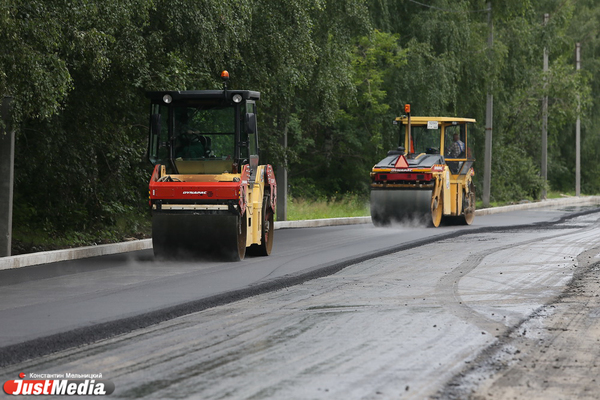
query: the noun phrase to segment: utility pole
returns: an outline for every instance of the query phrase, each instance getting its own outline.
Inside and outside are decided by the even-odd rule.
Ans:
[[[543,58],[544,86],[543,84],[544,93],[542,107],[542,145],[541,168],[541,173],[544,185],[541,196],[542,200],[546,200],[547,196],[547,192],[546,188],[547,182],[547,139],[548,117],[548,97],[546,93],[547,85],[547,80],[546,75],[548,71],[548,48],[544,46]],[[545,13],[544,16],[544,26],[546,26],[549,19],[549,14]]]
[[[287,190],[288,186],[287,171],[287,127],[284,131],[283,135],[279,142],[283,149],[284,153],[282,161],[278,165],[276,170],[277,192],[277,203],[276,216],[278,221],[287,221]]]
[[[491,181],[492,149],[493,116],[493,96],[492,92],[493,84],[490,80],[488,87],[486,106],[485,144],[484,171],[484,187],[482,199],[484,207],[489,207],[490,203]],[[491,2],[488,2],[488,24],[489,28],[488,45],[488,56],[491,60],[492,56],[493,38],[493,27]]]
[[[575,191],[578,198],[580,196],[581,174],[581,168],[580,161],[581,163],[580,154],[580,116],[580,95],[578,94],[577,116],[576,125],[576,187]],[[576,60],[576,71],[579,71],[581,67],[581,44],[576,42],[576,52],[575,56]]]
[[[1,105],[1,119],[4,125],[0,125],[0,257],[11,256],[12,231],[13,199],[14,173],[14,157],[15,135],[10,123],[10,117],[12,97],[3,97]]]

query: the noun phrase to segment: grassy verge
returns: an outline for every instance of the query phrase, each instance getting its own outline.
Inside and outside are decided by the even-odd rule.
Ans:
[[[125,214],[115,218],[115,222],[113,226],[100,229],[74,230],[59,232],[48,229],[43,226],[28,226],[24,225],[18,226],[13,226],[11,254],[16,255],[36,252],[105,244],[122,242],[130,240],[149,238],[151,234],[151,221],[149,213],[136,213],[129,215]]]
[[[340,197],[334,197],[327,199],[310,200],[302,199],[291,199],[288,203],[288,220],[300,220],[330,218],[370,216],[368,199],[352,194],[348,194]]]

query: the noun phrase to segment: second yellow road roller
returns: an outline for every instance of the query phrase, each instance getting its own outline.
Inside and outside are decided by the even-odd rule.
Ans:
[[[395,119],[394,123],[400,126],[399,148],[388,152],[387,156],[373,167],[371,173],[370,211],[373,223],[377,226],[391,225],[393,222],[424,221],[437,228],[443,220],[471,225],[475,214],[475,190],[473,181],[474,171],[473,166],[474,160],[469,147],[468,137],[470,125],[476,122],[475,119],[451,117],[410,117],[410,105],[406,104],[404,115]]]

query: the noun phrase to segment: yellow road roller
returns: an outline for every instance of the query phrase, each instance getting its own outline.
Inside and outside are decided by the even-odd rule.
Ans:
[[[155,256],[162,258],[195,258],[214,257],[235,260],[242,260],[247,252],[254,255],[270,255],[273,246],[274,218],[276,203],[276,182],[272,165],[259,165],[257,121],[257,103],[260,98],[260,92],[247,90],[227,90],[228,73],[223,71],[223,90],[157,91],[146,93],[151,103],[148,160],[155,166],[149,184],[149,203],[152,215],[152,242]]]
[[[377,226],[389,225],[395,222],[404,223],[408,221],[424,221],[437,228],[443,220],[471,225],[475,214],[475,190],[473,182],[474,171],[473,166],[474,161],[469,146],[468,137],[470,125],[476,122],[475,119],[450,117],[410,117],[410,105],[405,105],[405,115],[395,119],[394,123],[400,126],[399,148],[388,152],[387,156],[373,167],[371,172],[370,209],[373,224]]]

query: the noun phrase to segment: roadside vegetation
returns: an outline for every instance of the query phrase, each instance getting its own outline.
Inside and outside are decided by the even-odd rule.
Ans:
[[[368,198],[354,194],[347,194],[342,196],[337,196],[327,199],[319,199],[311,200],[294,198],[288,201],[288,220],[300,220],[330,218],[355,217],[368,216],[370,215]]]
[[[172,0],[4,0],[0,6],[0,92],[13,97],[13,125],[17,131],[13,233],[18,249],[103,243],[148,235],[147,184],[151,169],[145,157],[149,107],[145,90],[220,89],[219,71],[226,68],[231,74],[230,88],[261,91],[259,126],[263,162],[287,166],[291,190],[290,219],[297,215],[360,214],[368,197],[369,169],[398,141],[398,129],[390,122],[402,112],[404,103],[412,103],[413,114],[473,117],[478,121],[471,137],[475,158],[477,194],[482,192],[486,94],[490,88],[494,95],[494,126],[491,200],[494,205],[538,199],[545,184],[540,177],[541,153],[542,97],[549,97],[547,190],[573,192],[575,171],[575,119],[579,112],[582,123],[582,194],[600,193],[600,111],[600,65],[596,56],[600,51],[600,4],[595,0],[511,0],[492,2],[493,46],[488,47],[488,0],[294,0],[241,0],[237,2]],[[573,57],[576,42],[582,42],[582,69],[576,72]],[[549,53],[549,72],[541,72],[544,47]],[[284,133],[289,141],[286,149],[279,144]],[[309,206],[329,211],[300,211]],[[549,23],[543,25],[543,13],[550,13]]]

